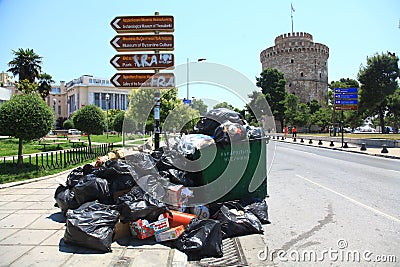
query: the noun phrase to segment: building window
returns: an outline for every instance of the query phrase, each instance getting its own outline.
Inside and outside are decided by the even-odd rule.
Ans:
[[[292,59],[291,58],[290,63],[294,63],[294,59]]]
[[[319,73],[319,77],[321,80],[322,76],[322,73],[320,71]]]
[[[98,93],[94,93],[94,104],[99,107],[100,107],[100,94]]]
[[[93,81],[90,77],[89,79],[89,83],[93,83]]]
[[[61,105],[58,105],[58,115],[61,116]]]
[[[290,82],[288,86],[291,87],[292,84]]]
[[[302,71],[300,74],[301,78],[302,77],[304,76]]]

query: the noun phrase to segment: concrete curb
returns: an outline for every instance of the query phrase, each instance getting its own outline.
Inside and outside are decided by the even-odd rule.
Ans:
[[[372,156],[388,158],[395,159],[400,159],[400,157],[398,156],[387,155],[381,154],[371,153],[359,151],[348,150],[341,148],[334,148],[321,146],[317,146],[304,143],[293,142],[289,142],[282,140],[275,139],[274,141],[276,141],[284,143],[299,145],[307,146],[311,147],[329,149],[334,150],[347,152],[360,154]]]

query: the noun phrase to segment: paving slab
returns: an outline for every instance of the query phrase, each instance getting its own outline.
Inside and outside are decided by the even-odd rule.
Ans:
[[[64,264],[66,266],[97,266],[95,267],[104,266],[119,266],[114,264],[120,257],[123,252],[123,249],[115,249],[109,253],[97,253],[91,250],[87,250],[81,249],[74,252]],[[127,266],[125,265],[118,265],[121,266]],[[63,254],[68,254],[67,252]]]
[[[35,213],[37,214],[26,214],[24,213],[20,214],[16,214],[14,213],[0,220],[0,229],[9,228],[18,229],[22,229],[26,227],[40,217],[42,215]]]
[[[59,253],[58,246],[38,246],[31,249],[12,263],[10,266],[62,266],[72,255],[64,253]]]
[[[0,266],[9,266],[19,258],[30,250],[31,250],[35,247],[33,246],[24,246],[4,245],[0,245]]]
[[[55,230],[51,230],[35,229],[29,230],[31,229],[23,229],[18,231],[10,236],[0,241],[0,244],[7,245],[38,245],[49,237],[57,231]]]

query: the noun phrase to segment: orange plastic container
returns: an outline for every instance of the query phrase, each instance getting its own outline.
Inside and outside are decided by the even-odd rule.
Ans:
[[[188,225],[193,218],[197,218],[197,216],[193,214],[186,213],[173,210],[170,210],[173,216],[171,217],[169,214],[168,217],[169,223],[171,228],[176,227],[180,225],[184,225],[184,226]]]

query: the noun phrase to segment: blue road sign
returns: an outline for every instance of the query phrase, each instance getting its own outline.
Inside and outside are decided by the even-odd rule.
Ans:
[[[358,100],[335,100],[335,104],[338,105],[356,105],[358,104]]]
[[[358,99],[358,94],[345,94],[335,93],[335,99]]]
[[[193,100],[187,99],[183,99],[183,103],[189,105],[191,105],[192,101]]]
[[[358,88],[335,88],[334,91],[336,93],[356,93],[358,92]]]

